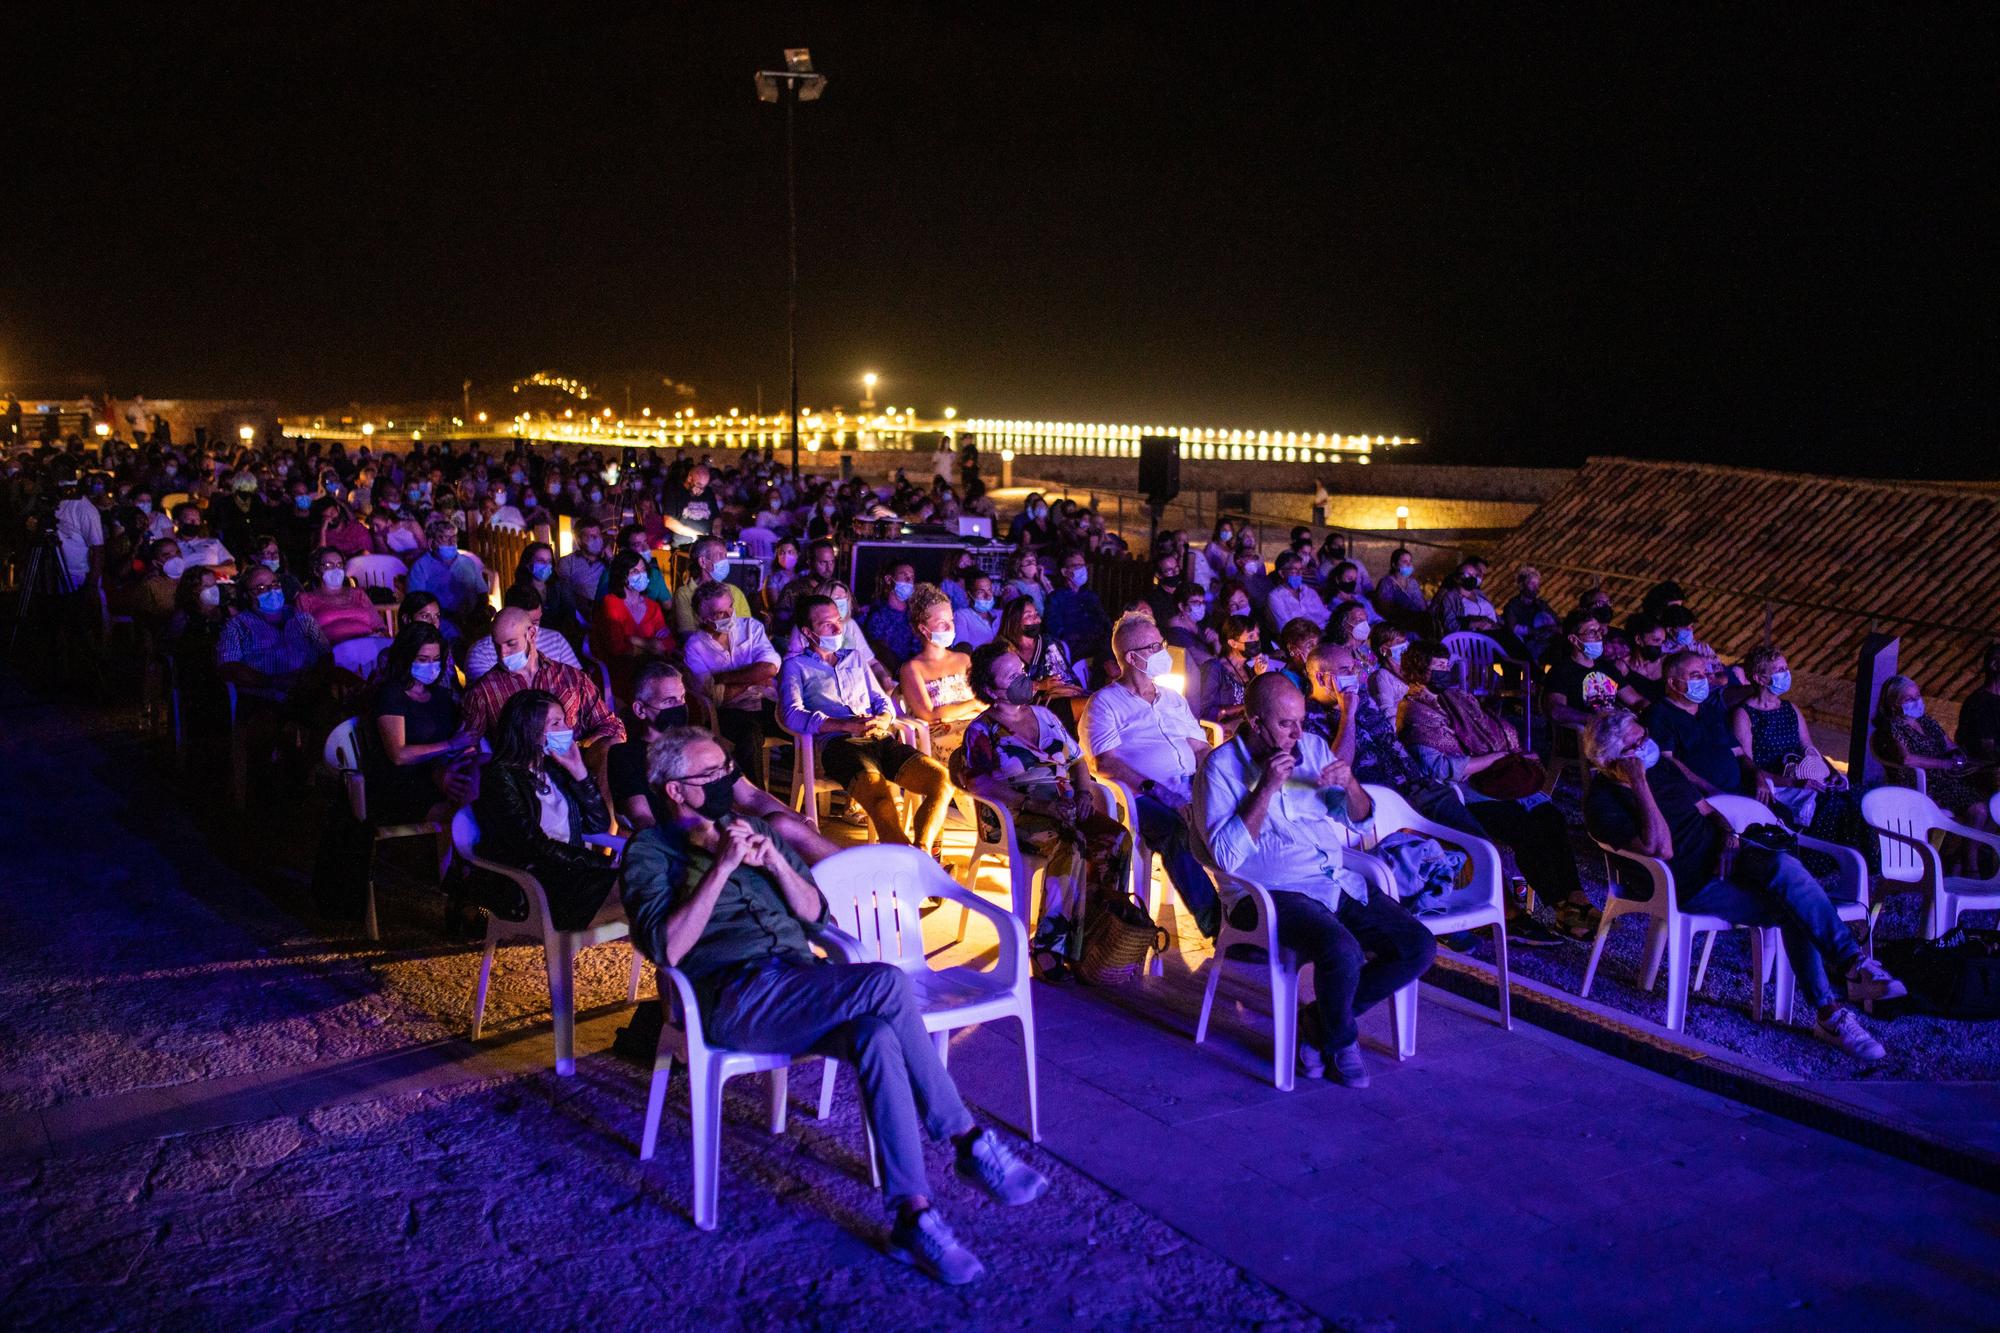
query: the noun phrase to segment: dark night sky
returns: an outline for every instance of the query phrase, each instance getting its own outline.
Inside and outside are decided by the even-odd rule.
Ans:
[[[784,376],[780,113],[755,101],[749,75],[803,42],[832,81],[824,101],[802,109],[802,358],[807,402],[852,401],[860,370],[880,370],[887,400],[987,414],[1423,434],[1435,460],[1569,461],[1608,452],[1893,475],[1988,475],[1994,393],[1991,18],[1922,6],[1388,6],[1297,9],[1243,4],[1139,7],[659,6],[630,17],[599,6],[414,5],[205,18],[126,10],[9,34],[17,73],[41,44],[76,88],[14,101],[8,160],[18,202],[0,275],[0,381],[153,394],[261,393],[299,404],[456,395],[461,377],[494,384],[536,369],[691,379],[713,405],[779,400]]]

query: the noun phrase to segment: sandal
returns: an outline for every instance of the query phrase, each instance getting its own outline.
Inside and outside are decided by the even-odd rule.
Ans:
[[[1565,902],[1555,905],[1555,930],[1575,942],[1589,943],[1596,935],[1601,914],[1593,905]]]

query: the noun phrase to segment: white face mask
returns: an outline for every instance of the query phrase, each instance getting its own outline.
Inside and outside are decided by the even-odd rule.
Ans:
[[[1156,680],[1172,673],[1172,657],[1168,650],[1163,647],[1150,655],[1141,667],[1149,678]]]
[[[199,593],[199,602],[206,607],[216,607],[220,605],[221,592],[218,586],[210,585],[202,588]]]
[[[344,587],[346,577],[342,568],[334,567],[322,571],[321,578],[323,586],[330,591],[337,591]]]
[[[185,571],[186,563],[182,557],[176,556],[166,560],[162,564],[162,571],[167,577],[178,580]]]

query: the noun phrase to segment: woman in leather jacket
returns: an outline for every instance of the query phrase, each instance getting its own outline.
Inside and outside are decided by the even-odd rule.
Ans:
[[[532,873],[546,892],[552,924],[559,930],[579,929],[592,923],[610,895],[619,872],[600,848],[584,843],[584,835],[608,832],[611,822],[601,791],[590,777],[560,703],[546,691],[528,689],[508,699],[490,736],[493,758],[483,771],[474,809],[480,828],[479,855]]]

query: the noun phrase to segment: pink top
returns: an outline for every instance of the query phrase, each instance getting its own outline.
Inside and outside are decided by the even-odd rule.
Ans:
[[[299,608],[316,622],[330,645],[385,632],[381,615],[365,591],[355,586],[336,591],[314,588],[301,591],[298,600]]]
[[[325,531],[324,544],[340,551],[345,560],[358,555],[371,553],[371,532],[367,525],[350,517],[345,521],[328,527]]]

